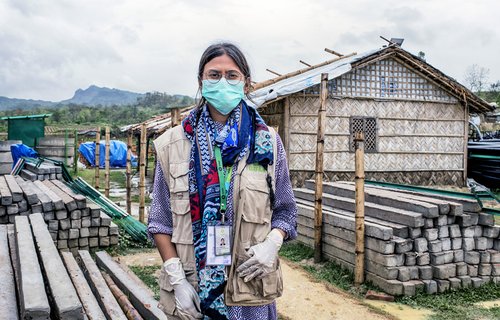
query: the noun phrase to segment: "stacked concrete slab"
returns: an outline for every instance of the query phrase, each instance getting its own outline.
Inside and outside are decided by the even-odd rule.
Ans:
[[[42,163],[38,165],[32,163],[26,162],[24,166],[19,175],[27,180],[33,181],[38,180],[63,180],[62,171],[62,167],[49,163]]]
[[[500,282],[500,226],[495,226],[493,216],[481,212],[481,208],[476,201],[376,187],[365,186],[365,255],[366,279],[372,282],[388,293],[395,295],[413,295],[419,288],[430,294],[472,286],[477,287],[491,281]],[[336,182],[323,184],[323,249],[324,255],[349,269],[353,269],[355,261],[354,245],[355,241],[354,224],[354,184],[349,182]],[[298,205],[298,226],[299,240],[309,245],[313,245],[314,231],[314,182],[308,181],[303,189],[294,189]]]
[[[81,195],[74,192],[63,182],[58,180],[38,180],[32,181],[24,179],[20,176],[5,175],[0,177],[0,224],[13,223],[16,216],[21,215],[30,215],[36,213],[41,213],[45,222],[48,226],[52,238],[59,250],[66,251],[72,251],[75,255],[78,250],[86,250],[109,246],[118,244],[118,228],[107,215],[102,212],[98,206]]]
[[[0,225],[0,295],[2,299],[0,319],[69,319],[73,320],[84,319],[127,319],[126,315],[129,310],[123,310],[117,299],[111,292],[104,281],[101,273],[106,272],[119,281],[117,285],[131,296],[132,305],[141,313],[137,319],[166,319],[165,315],[157,308],[158,302],[153,299],[153,295],[138,278],[129,275],[126,268],[115,262],[106,252],[97,252],[102,265],[106,271],[101,271],[91,257],[88,251],[81,250],[77,252],[80,259],[80,266],[71,253],[58,251],[51,238],[49,231],[41,213],[36,213],[29,216],[16,216],[14,225]],[[119,298],[121,302],[129,299],[122,294]]]

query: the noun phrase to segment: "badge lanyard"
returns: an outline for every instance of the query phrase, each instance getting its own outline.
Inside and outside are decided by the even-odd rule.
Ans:
[[[222,217],[222,224],[225,224],[225,218],[227,206],[227,200],[228,196],[229,188],[232,172],[233,167],[231,166],[226,174],[224,170],[222,158],[221,151],[219,146],[215,146],[214,150],[218,173],[220,189],[220,210]]]

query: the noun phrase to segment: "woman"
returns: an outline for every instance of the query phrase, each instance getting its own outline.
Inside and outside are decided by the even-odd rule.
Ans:
[[[160,279],[160,307],[172,319],[278,319],[274,299],[281,295],[283,287],[278,255],[282,242],[296,237],[296,206],[291,187],[283,144],[274,130],[266,125],[256,110],[248,106],[243,99],[249,91],[251,80],[249,67],[243,53],[234,44],[222,43],[209,46],[201,57],[198,72],[198,81],[202,94],[200,103],[179,126],[171,129],[155,140],[158,162],[156,170],[148,228],[164,262]],[[222,236],[227,246],[220,246]]]

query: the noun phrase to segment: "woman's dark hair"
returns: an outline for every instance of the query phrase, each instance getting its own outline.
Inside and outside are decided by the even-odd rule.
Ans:
[[[198,71],[198,79],[201,86],[201,80],[203,77],[203,73],[205,65],[213,59],[217,57],[221,56],[225,54],[231,58],[242,72],[245,80],[245,87],[249,87],[251,78],[250,68],[248,63],[242,51],[235,45],[227,42],[212,44],[205,50],[200,59]],[[198,105],[203,105],[204,101],[205,103],[203,96]]]

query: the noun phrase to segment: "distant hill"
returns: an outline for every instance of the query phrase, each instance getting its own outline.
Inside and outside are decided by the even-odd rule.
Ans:
[[[77,90],[74,95],[71,99],[61,101],[60,104],[67,104],[71,103],[78,104],[93,106],[100,105],[106,106],[113,105],[122,105],[133,104],[137,102],[137,99],[144,96],[144,94],[141,94],[117,89],[113,89],[104,87],[98,87],[92,84],[90,87],[84,90],[80,89]]]
[[[143,98],[145,94],[138,93],[122,90],[103,87],[99,87],[92,85],[85,90],[81,89],[76,90],[73,97],[69,99],[57,102],[38,100],[10,98],[0,96],[0,111],[4,110],[21,109],[31,109],[37,107],[50,107],[58,105],[75,104],[94,106],[125,105],[137,103],[138,98]]]

